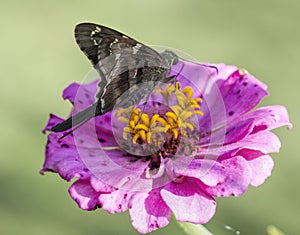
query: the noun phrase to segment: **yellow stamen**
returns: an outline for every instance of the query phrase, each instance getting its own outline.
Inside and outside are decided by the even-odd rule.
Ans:
[[[183,120],[185,120],[191,117],[193,114],[192,112],[188,111],[184,110],[186,111],[184,111],[180,114],[180,118]]]
[[[132,120],[129,122],[129,126],[132,128],[136,127],[135,126],[135,122],[136,121]]]
[[[166,115],[167,117],[172,118],[175,122],[178,118],[177,115],[173,112],[167,112]]]
[[[132,114],[139,115],[140,111],[140,109],[138,108],[134,108],[134,111],[133,109]]]
[[[200,110],[200,105],[196,104],[192,104],[191,107],[191,108],[195,109],[199,108]]]
[[[161,117],[159,117],[158,116],[157,121],[163,125],[163,126],[167,125],[167,123],[165,119]]]
[[[190,123],[186,122],[182,125],[182,127],[187,128],[189,128],[192,132],[194,130],[194,126]]]
[[[132,140],[134,144],[135,144],[140,136],[139,133],[136,133],[133,138]]]
[[[168,111],[162,116],[157,113],[150,117],[145,113],[141,113],[141,109],[137,108],[130,108],[116,111],[118,117],[118,121],[128,124],[123,130],[123,139],[128,140],[128,135],[132,135],[132,142],[141,144],[145,143],[152,144],[162,143],[160,133],[171,133],[176,140],[180,135],[188,136],[188,131],[194,131],[196,124],[190,120],[193,115],[203,115],[203,113],[200,109],[200,105],[203,100],[199,97],[193,98],[194,92],[192,87],[188,86],[181,90],[179,81],[174,84],[168,84],[164,89],[158,88],[156,92],[161,94],[165,99],[167,104],[169,103],[172,96],[174,97],[177,102],[178,103],[170,107],[172,111]]]
[[[185,106],[186,101],[185,97],[177,95],[179,96],[176,97],[178,102],[181,107],[185,107],[186,105]]]
[[[172,106],[171,108],[176,115],[179,116],[180,112],[184,111],[183,110],[180,106]]]
[[[123,139],[127,140],[127,134],[124,130],[123,135]]]
[[[140,118],[140,117],[141,116],[137,115],[133,117],[134,124],[137,124]]]
[[[130,129],[127,125],[126,127],[124,127],[123,131],[127,133],[130,133]]]
[[[173,134],[175,139],[177,139],[179,134],[177,129],[172,129]]]
[[[184,88],[182,92],[185,94],[187,94],[187,98],[186,96],[187,99],[191,99],[191,98],[193,94],[194,93],[192,88],[189,86],[188,86]]]
[[[203,113],[203,112],[199,110],[195,110],[194,113],[195,114],[201,115],[202,117]]]
[[[165,131],[165,127],[157,126],[153,128],[152,129],[152,133],[164,133]]]
[[[141,119],[146,126],[149,126],[150,122],[149,117],[148,115],[143,113],[141,116]]]
[[[150,126],[154,125],[156,122],[157,120],[158,122],[159,117],[160,119],[159,114],[154,114],[156,115],[153,115],[150,122]]]
[[[165,132],[167,132],[170,128],[171,130],[171,125],[167,124],[165,127]]]
[[[128,119],[122,116],[120,116],[119,118],[118,116],[118,121],[126,123],[130,122],[129,121]]]
[[[198,97],[199,98],[192,99],[199,103],[200,102],[201,103],[203,101],[202,98]]]
[[[177,126],[180,128],[182,126],[182,122],[181,118],[178,118],[177,122]]]
[[[147,131],[149,130],[148,126],[147,126],[144,124],[137,124],[135,127],[135,129]]]
[[[142,139],[142,140],[146,140],[146,134],[145,130],[141,130],[140,129],[139,134]]]
[[[151,137],[152,133],[151,132],[147,132],[146,134],[146,138],[148,145],[151,141]]]

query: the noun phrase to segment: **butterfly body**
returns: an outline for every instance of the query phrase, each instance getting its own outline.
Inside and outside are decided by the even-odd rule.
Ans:
[[[121,96],[126,92],[126,98],[122,97],[122,107],[125,108],[138,103],[141,99],[148,96],[153,90],[157,82],[167,82],[173,79],[168,76],[172,65],[178,63],[178,58],[176,54],[169,50],[159,53],[151,48],[119,32],[104,26],[91,23],[83,23],[75,26],[75,38],[80,48],[89,59],[100,76],[99,91],[95,98],[99,99],[93,105],[69,118],[61,123],[53,127],[52,131],[57,132],[61,132],[83,123],[96,116],[101,115],[113,110]]]

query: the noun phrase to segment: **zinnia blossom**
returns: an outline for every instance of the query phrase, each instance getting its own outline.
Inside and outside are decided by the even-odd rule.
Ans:
[[[264,96],[268,95],[266,86],[245,70],[223,64],[207,65],[181,61],[173,67],[170,75],[177,75],[177,82],[159,86],[151,95],[146,105],[137,105],[131,108],[121,109],[94,118],[64,138],[59,138],[64,134],[51,132],[48,136],[48,142],[46,148],[46,158],[41,172],[51,171],[57,173],[65,180],[77,179],[69,189],[69,193],[81,209],[90,211],[100,207],[110,213],[117,213],[129,210],[130,215],[134,228],[141,233],[147,233],[167,225],[173,212],[178,221],[204,224],[209,221],[215,213],[216,205],[214,197],[239,196],[245,192],[249,185],[259,186],[270,176],[274,163],[268,153],[280,151],[280,142],[277,136],[269,131],[284,125],[291,127],[285,107],[276,105],[254,109]],[[73,104],[72,115],[88,107],[95,102],[98,80],[87,84],[72,84],[64,90],[63,97]],[[52,114],[43,133],[64,120]]]

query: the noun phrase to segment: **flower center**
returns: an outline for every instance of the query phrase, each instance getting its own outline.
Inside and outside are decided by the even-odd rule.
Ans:
[[[151,154],[145,154],[146,158],[150,157],[153,163],[152,169],[160,165],[160,158],[173,157],[181,148],[181,152],[187,152],[183,146],[195,149],[195,144],[191,144],[191,139],[197,139],[200,132],[195,130],[198,122],[196,117],[204,115],[200,109],[200,105],[202,101],[200,97],[193,98],[194,92],[192,87],[188,86],[182,89],[180,87],[180,83],[176,82],[175,84],[167,84],[165,88],[158,88],[153,96],[158,96],[159,100],[162,98],[167,105],[162,106],[160,101],[158,107],[151,106],[146,108],[137,107],[118,110],[114,114],[119,122],[125,123],[122,134],[123,141],[128,143],[135,148],[141,149],[146,148],[151,150]],[[135,154],[136,157],[142,156],[139,154]]]

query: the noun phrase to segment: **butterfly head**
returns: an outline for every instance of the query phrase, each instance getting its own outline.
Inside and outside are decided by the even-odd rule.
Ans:
[[[177,64],[178,60],[179,60],[178,57],[173,51],[169,50],[166,50],[162,52],[161,55],[167,62],[170,66]]]

